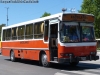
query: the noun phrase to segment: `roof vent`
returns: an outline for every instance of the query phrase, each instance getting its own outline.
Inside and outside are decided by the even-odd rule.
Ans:
[[[70,11],[72,12],[76,12],[76,9],[75,8],[71,8]]]

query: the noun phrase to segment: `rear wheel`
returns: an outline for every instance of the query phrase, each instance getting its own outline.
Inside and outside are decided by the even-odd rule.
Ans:
[[[13,63],[15,60],[15,56],[14,51],[11,51],[10,54],[10,59]]]
[[[44,67],[46,67],[50,66],[50,64],[47,59],[47,56],[44,52],[41,56],[41,62]]]
[[[70,65],[73,66],[77,66],[79,62],[80,61],[75,61],[77,62],[70,62]]]

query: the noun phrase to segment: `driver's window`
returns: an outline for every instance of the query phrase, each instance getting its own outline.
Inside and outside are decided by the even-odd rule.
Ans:
[[[62,42],[78,42],[79,40],[79,30],[78,25],[68,25],[64,24],[61,30],[60,35],[61,38],[60,38]]]
[[[71,43],[72,42],[78,42],[78,38],[79,40],[77,32],[77,27],[75,26],[70,26],[69,29],[69,35],[68,35]]]

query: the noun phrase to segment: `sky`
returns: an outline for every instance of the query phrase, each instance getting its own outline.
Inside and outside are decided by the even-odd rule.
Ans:
[[[71,7],[72,8],[75,8],[77,13],[81,8],[81,7],[83,0],[38,0],[38,3],[0,3],[0,24],[7,24],[7,8],[5,7],[9,7],[8,12],[8,16],[9,22],[8,20],[8,25],[12,25],[14,24],[23,22],[36,19],[41,17],[44,13],[45,12],[47,12],[51,14],[51,15],[55,14],[60,13],[62,12],[62,8],[66,8],[68,10],[65,12],[70,12]]]

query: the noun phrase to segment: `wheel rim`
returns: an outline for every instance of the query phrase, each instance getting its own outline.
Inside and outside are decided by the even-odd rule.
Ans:
[[[47,66],[48,65],[47,56],[48,55],[44,54],[42,56],[42,62],[43,66]]]
[[[11,60],[15,59],[14,58],[14,52],[11,52]]]

